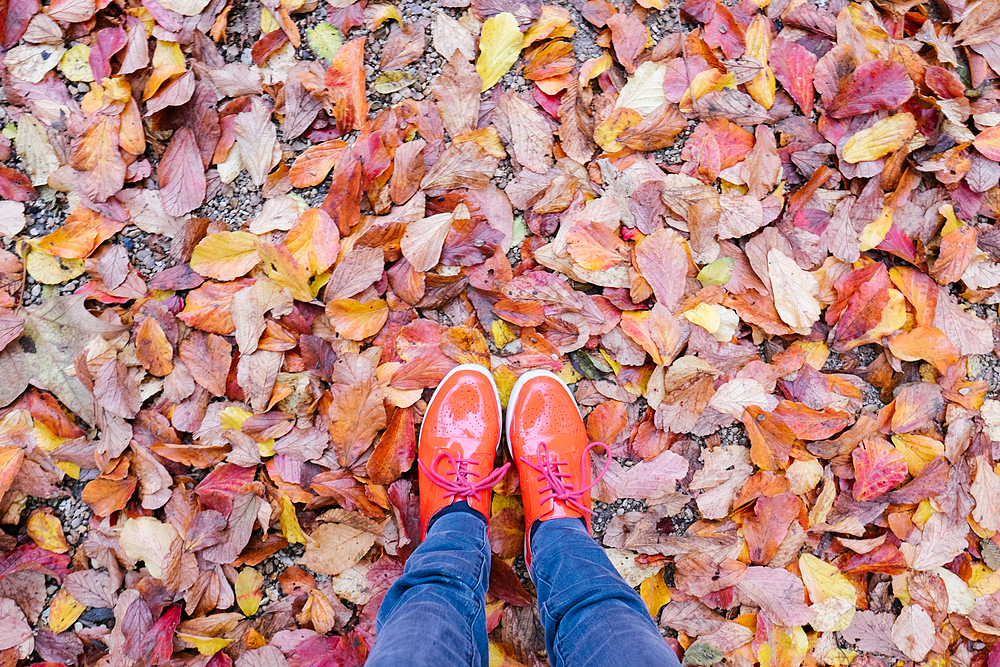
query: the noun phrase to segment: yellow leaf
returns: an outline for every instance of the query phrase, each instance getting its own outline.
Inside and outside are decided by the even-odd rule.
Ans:
[[[78,44],[68,50],[63,56],[58,67],[65,77],[71,81],[84,82],[94,82],[94,77],[89,62],[90,47],[83,44]]]
[[[912,517],[913,523],[922,530],[923,530],[926,523],[937,512],[931,504],[929,499],[924,499],[919,503],[917,508]]]
[[[237,231],[211,234],[202,239],[194,249],[190,261],[191,268],[200,275],[225,282],[231,281],[246,274],[261,261],[256,247],[257,236],[249,232]]]
[[[507,323],[499,319],[495,319],[491,325],[491,331],[495,344],[496,348],[502,348],[514,340],[516,340],[516,336],[512,332]]]
[[[600,348],[600,352],[602,356],[605,360],[611,367],[616,376],[620,371],[623,366],[620,364],[610,356],[604,348]]]
[[[721,319],[717,311],[708,304],[703,302],[698,304],[694,309],[684,312],[681,316],[688,320],[688,321],[701,327],[710,333],[714,334],[718,330],[721,325]]]
[[[372,33],[385,22],[390,20],[402,24],[403,20],[398,10],[394,5],[385,3],[369,5],[364,12],[365,26]]]
[[[627,107],[618,107],[602,123],[595,128],[594,135],[594,141],[604,150],[610,153],[621,151],[626,147],[616,140],[624,131],[637,125],[642,121],[642,116],[638,111]]]
[[[32,249],[27,256],[25,263],[27,273],[38,283],[49,285],[57,285],[73,279],[83,274],[86,269],[84,259],[65,259]]]
[[[173,65],[185,70],[185,58],[178,42],[158,40],[154,52],[152,60],[153,68],[165,65]]]
[[[640,595],[645,603],[652,617],[656,618],[662,608],[671,601],[671,595],[663,576],[662,568],[654,574],[643,581],[640,585]]]
[[[282,509],[279,519],[279,523],[282,534],[289,543],[296,543],[305,545],[307,538],[305,534],[302,530],[298,521],[294,505],[288,497],[282,495]]]
[[[227,646],[233,640],[224,638],[211,638],[182,634],[177,634],[177,637],[193,646],[203,655],[213,655],[217,653]]]
[[[269,10],[261,11],[261,19],[260,21],[262,34],[266,34],[274,31],[280,29],[281,25],[274,17]]]
[[[809,643],[807,635],[802,627],[788,628],[777,626],[774,630],[769,641],[760,645],[758,655],[760,667],[787,667],[791,665],[800,665],[809,648]]]
[[[258,243],[258,252],[267,274],[270,279],[282,287],[287,287],[291,292],[293,299],[306,302],[313,300],[324,282],[318,278],[311,283],[306,269],[297,262],[289,249],[284,246],[270,243]]]
[[[238,605],[245,616],[252,616],[257,613],[263,596],[262,589],[264,578],[257,570],[251,567],[245,567],[238,575],[234,589]]]
[[[972,569],[972,573],[968,583],[971,590],[976,597],[980,597],[991,595],[1000,590],[1000,575],[982,564],[975,564]]]
[[[849,163],[855,163],[876,160],[905,146],[913,135],[917,127],[916,119],[910,112],[904,112],[876,122],[873,126],[857,133],[848,140],[843,149],[843,159]]]
[[[230,405],[219,413],[220,423],[223,429],[231,429],[241,430],[243,422],[253,414],[235,405]]]
[[[502,406],[506,407],[513,387],[517,380],[517,376],[511,371],[509,367],[504,364],[493,369],[493,374],[500,394]]]
[[[813,603],[818,603],[829,597],[844,597],[853,600],[856,596],[855,588],[846,577],[835,565],[826,562],[810,554],[802,554],[799,559],[799,565],[803,582]]]
[[[768,55],[772,44],[770,22],[762,15],[757,15],[745,31],[746,49],[745,56],[756,60],[762,65],[762,70],[750,81],[745,84],[747,92],[753,99],[767,109],[774,105],[776,85],[776,79],[768,63]]]
[[[81,604],[76,600],[63,588],[52,598],[49,608],[49,627],[52,632],[61,633],[73,625],[86,609],[86,605]]]
[[[67,553],[70,548],[65,538],[61,524],[58,518],[46,512],[36,510],[31,515],[27,523],[27,534],[40,548],[57,553]]]
[[[74,479],[79,479],[81,469],[77,464],[66,461],[55,462],[56,467],[62,470],[69,476]]]
[[[493,496],[491,506],[491,516],[494,516],[504,509],[511,509],[519,513],[523,513],[523,502],[520,495],[506,495],[496,492]]]
[[[878,218],[865,226],[860,235],[860,251],[866,251],[876,247],[882,242],[892,226],[893,214],[893,208],[885,206]]]
[[[565,362],[557,374],[566,384],[574,384],[584,378],[580,373],[579,374],[570,362]]]
[[[504,12],[486,20],[482,28],[480,43],[480,53],[476,68],[482,79],[482,92],[491,89],[517,60],[520,54],[523,42],[523,37],[516,18],[510,12]]]
[[[928,437],[912,434],[899,434],[891,436],[892,441],[897,450],[901,452],[907,464],[908,470],[913,477],[917,477],[926,465],[932,461],[936,456],[944,456],[944,443]]]

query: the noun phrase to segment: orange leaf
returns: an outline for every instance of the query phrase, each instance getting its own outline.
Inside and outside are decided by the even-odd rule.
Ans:
[[[61,523],[58,518],[49,511],[34,510],[28,520],[27,525],[27,534],[40,548],[57,553],[65,553],[69,551],[70,547],[65,538]]]
[[[787,534],[790,524],[798,515],[801,504],[797,496],[787,491],[774,497],[761,497],[756,500],[753,515],[747,517],[743,524],[743,532],[748,546],[750,559],[753,564],[766,565],[773,559],[781,542]]]
[[[913,361],[924,360],[930,362],[942,374],[959,361],[959,357],[951,342],[943,332],[933,326],[927,326],[916,328],[908,332],[901,332],[889,339],[888,346],[893,355],[904,361]]]
[[[343,45],[337,52],[330,66],[326,71],[322,98],[328,111],[334,118],[341,135],[346,135],[351,129],[360,130],[368,115],[368,106],[365,87],[365,73],[363,67],[365,38],[356,38]]]
[[[119,149],[119,138],[120,117],[116,115],[98,115],[89,122],[80,139],[74,142],[74,149],[70,165],[79,172],[76,182],[78,186],[92,201],[103,202],[123,188],[126,171],[126,166]]]
[[[207,282],[188,293],[185,302],[185,307],[176,317],[192,327],[207,332],[228,335],[236,330],[231,314],[232,298],[238,292],[254,283],[253,279],[244,278],[236,281],[225,283]]]
[[[852,457],[856,479],[853,489],[853,496],[856,501],[861,502],[875,499],[898,485],[906,478],[908,470],[903,455],[881,437],[865,441],[852,452]]]
[[[297,188],[311,187],[322,183],[335,164],[341,153],[348,146],[345,142],[338,140],[331,140],[309,147],[298,156],[292,165],[288,176],[292,185]]]
[[[168,375],[173,369],[172,357],[173,349],[164,332],[159,322],[154,317],[148,317],[143,320],[136,333],[136,352],[137,358],[150,373],[156,376],[161,377]]]
[[[797,437],[803,440],[821,440],[829,438],[841,431],[851,424],[853,420],[850,414],[831,407],[825,408],[821,411],[812,409],[803,404],[785,400],[780,403],[774,411],[791,429]]]
[[[587,417],[586,424],[588,438],[592,441],[603,442],[611,446],[628,424],[627,410],[623,401],[609,400],[596,407]]]
[[[938,284],[945,285],[960,280],[971,262],[974,253],[978,251],[977,244],[977,234],[975,228],[967,226],[962,226],[946,234],[942,237],[938,256],[928,273]]]
[[[90,505],[96,515],[102,517],[109,516],[113,513],[124,508],[135,490],[137,483],[136,478],[130,477],[123,480],[113,480],[99,477],[90,482],[85,486],[81,495],[81,499]]]
[[[398,479],[402,473],[410,469],[414,460],[416,449],[416,442],[414,424],[414,408],[397,408],[393,413],[387,427],[378,440],[366,465],[369,476],[375,484],[390,484]]]
[[[617,232],[617,224],[613,230],[602,223],[588,220],[576,224],[568,233],[566,239],[569,253],[578,264],[588,271],[605,271],[626,261],[628,256],[628,248]]]
[[[974,138],[973,144],[980,153],[991,160],[1000,161],[1000,125],[988,128]]]
[[[382,300],[375,300],[364,303],[351,299],[342,299],[329,302],[326,306],[326,313],[336,331],[340,336],[349,340],[363,340],[375,335],[380,330],[387,320],[389,311],[387,303]]]
[[[916,322],[921,327],[933,325],[936,311],[939,291],[938,287],[933,280],[925,273],[913,267],[900,266],[889,269],[889,276],[893,284],[904,296],[914,309]]]
[[[339,231],[336,224],[327,212],[321,209],[311,208],[301,214],[286,235],[284,243],[299,266],[306,268],[312,276],[325,272],[336,260],[340,247]]]
[[[51,255],[63,258],[83,259],[89,257],[99,245],[125,227],[125,221],[119,222],[104,216],[81,204],[66,220],[64,226],[43,237],[37,242],[39,250]]]
[[[795,434],[784,421],[756,406],[752,405],[746,408],[743,420],[751,445],[750,455],[751,461],[761,469],[771,471],[785,469],[788,464],[789,454],[795,441]]]
[[[9,488],[14,478],[19,471],[24,458],[24,450],[16,446],[10,446],[8,447],[0,447],[0,499]]]
[[[906,433],[933,426],[935,421],[941,414],[944,408],[944,402],[939,385],[927,383],[920,383],[907,385],[899,389],[893,402],[894,411],[892,415],[890,427],[892,433]]]

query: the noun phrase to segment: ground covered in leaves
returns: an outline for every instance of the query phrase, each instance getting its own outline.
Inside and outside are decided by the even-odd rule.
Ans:
[[[0,0],[0,406],[0,664],[231,667],[356,667],[366,660],[379,603],[416,544],[415,433],[432,390],[454,364],[474,362],[490,367],[505,398],[518,375],[533,367],[556,371],[573,386],[592,439],[608,442],[614,460],[597,490],[595,533],[688,665],[996,667],[1000,662],[1000,372],[995,347],[1000,278],[1000,4],[992,0],[741,0],[636,1],[432,0],[392,4],[373,0],[52,0]],[[513,469],[495,492],[490,532],[494,553],[488,609],[492,665],[547,665],[531,587],[522,569],[523,515]]]

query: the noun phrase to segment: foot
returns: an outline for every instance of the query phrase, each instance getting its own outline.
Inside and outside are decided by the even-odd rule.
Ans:
[[[522,375],[515,384],[508,402],[506,425],[508,445],[518,470],[525,515],[526,533],[525,558],[530,573],[530,541],[527,537],[534,522],[562,518],[581,518],[590,531],[591,500],[589,491],[607,469],[607,465],[592,482],[590,452],[595,447],[607,447],[602,443],[589,443],[579,409],[569,389],[561,379],[548,371],[536,370]]]
[[[501,432],[501,408],[499,394],[490,370],[475,364],[463,364],[449,372],[435,391],[426,411],[421,425],[418,449],[418,476],[421,522],[421,540],[425,539],[428,521],[439,510],[455,502],[463,500],[486,517],[490,514],[491,488],[501,480],[510,464],[494,469],[497,448]]]

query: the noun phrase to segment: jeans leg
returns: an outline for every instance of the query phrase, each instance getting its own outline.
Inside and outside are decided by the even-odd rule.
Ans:
[[[545,629],[546,646],[552,667],[680,667],[674,650],[664,640],[641,598],[619,575],[601,547],[590,536],[579,519],[554,519],[542,522],[531,541],[533,580],[537,589],[541,622]]]
[[[387,593],[377,615],[376,626],[377,639],[366,663],[366,667],[488,667],[488,640],[485,622],[485,597],[489,582],[490,550],[484,518],[476,512],[455,512],[438,517],[426,539],[407,560],[403,576],[394,583]]]

